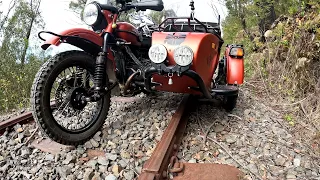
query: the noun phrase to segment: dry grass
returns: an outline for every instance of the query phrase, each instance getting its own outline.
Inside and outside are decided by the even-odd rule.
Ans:
[[[314,30],[314,27],[320,29],[320,22],[314,22],[319,15],[311,10],[304,17],[286,18],[274,29],[272,37],[269,37],[267,43],[262,46],[259,53],[252,54],[247,60],[254,70],[251,76],[245,84],[256,96],[269,102],[269,106],[282,114],[284,119],[293,127],[292,130],[296,138],[302,139],[316,150],[320,150],[320,38],[319,31]]]

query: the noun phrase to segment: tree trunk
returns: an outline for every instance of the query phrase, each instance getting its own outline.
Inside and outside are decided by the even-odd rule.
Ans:
[[[31,18],[31,21],[28,27],[25,40],[24,45],[23,54],[22,52],[21,61],[21,62],[22,67],[25,63],[26,55],[27,50],[29,46],[29,40],[31,33],[33,24],[34,24],[35,19],[36,19],[39,12],[39,8],[41,3],[41,0],[40,0],[36,6],[35,11],[33,11],[33,6],[32,8],[33,4],[32,6],[33,1],[31,0],[31,8],[33,12],[33,14]]]
[[[274,3],[266,1],[265,1],[260,4],[257,4],[257,6],[263,9],[265,13],[266,14],[262,14],[262,16],[258,24],[259,25],[259,29],[261,36],[260,40],[261,42],[265,42],[266,40],[264,35],[265,33],[271,26],[276,19],[276,14],[274,6]]]

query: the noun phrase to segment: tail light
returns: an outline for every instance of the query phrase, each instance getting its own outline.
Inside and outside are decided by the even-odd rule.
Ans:
[[[235,58],[243,58],[244,56],[244,50],[242,46],[243,45],[231,45],[229,53],[229,55]]]

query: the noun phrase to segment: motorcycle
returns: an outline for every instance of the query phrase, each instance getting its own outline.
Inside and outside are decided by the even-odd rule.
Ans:
[[[148,93],[160,91],[191,94],[200,98],[211,99],[217,95],[223,97],[223,106],[227,111],[231,111],[235,108],[238,96],[239,86],[243,83],[244,75],[244,49],[242,45],[231,44],[226,46],[223,58],[219,59],[222,46],[224,42],[221,37],[220,20],[216,23],[199,21],[194,15],[195,8],[193,0],[190,1],[191,12],[190,17],[168,17],[155,28],[153,23],[140,16],[131,17],[141,22],[136,28],[132,23],[118,21],[119,15],[133,9],[137,12],[149,10],[160,11],[164,9],[162,0],[143,0],[139,2],[133,2],[129,0],[116,0],[116,5],[112,5],[107,0],[87,1],[83,14],[83,21],[93,29],[91,30],[80,28],[68,29],[58,34],[48,31],[41,31],[38,35],[41,40],[45,41],[40,47],[45,50],[51,45],[58,46],[62,43],[67,43],[82,49],[63,52],[56,55],[44,63],[35,76],[31,91],[31,103],[33,116],[42,131],[51,139],[62,144],[76,145],[83,144],[102,128],[108,113],[112,94],[131,96],[141,92]],[[51,34],[52,38],[46,40],[40,35],[44,33]],[[214,79],[214,73],[218,70],[218,75]]]

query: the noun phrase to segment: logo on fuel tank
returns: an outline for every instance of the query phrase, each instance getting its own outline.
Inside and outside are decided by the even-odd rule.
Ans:
[[[168,34],[165,39],[164,42],[165,43],[171,45],[179,45],[185,41],[187,35],[185,34]]]

